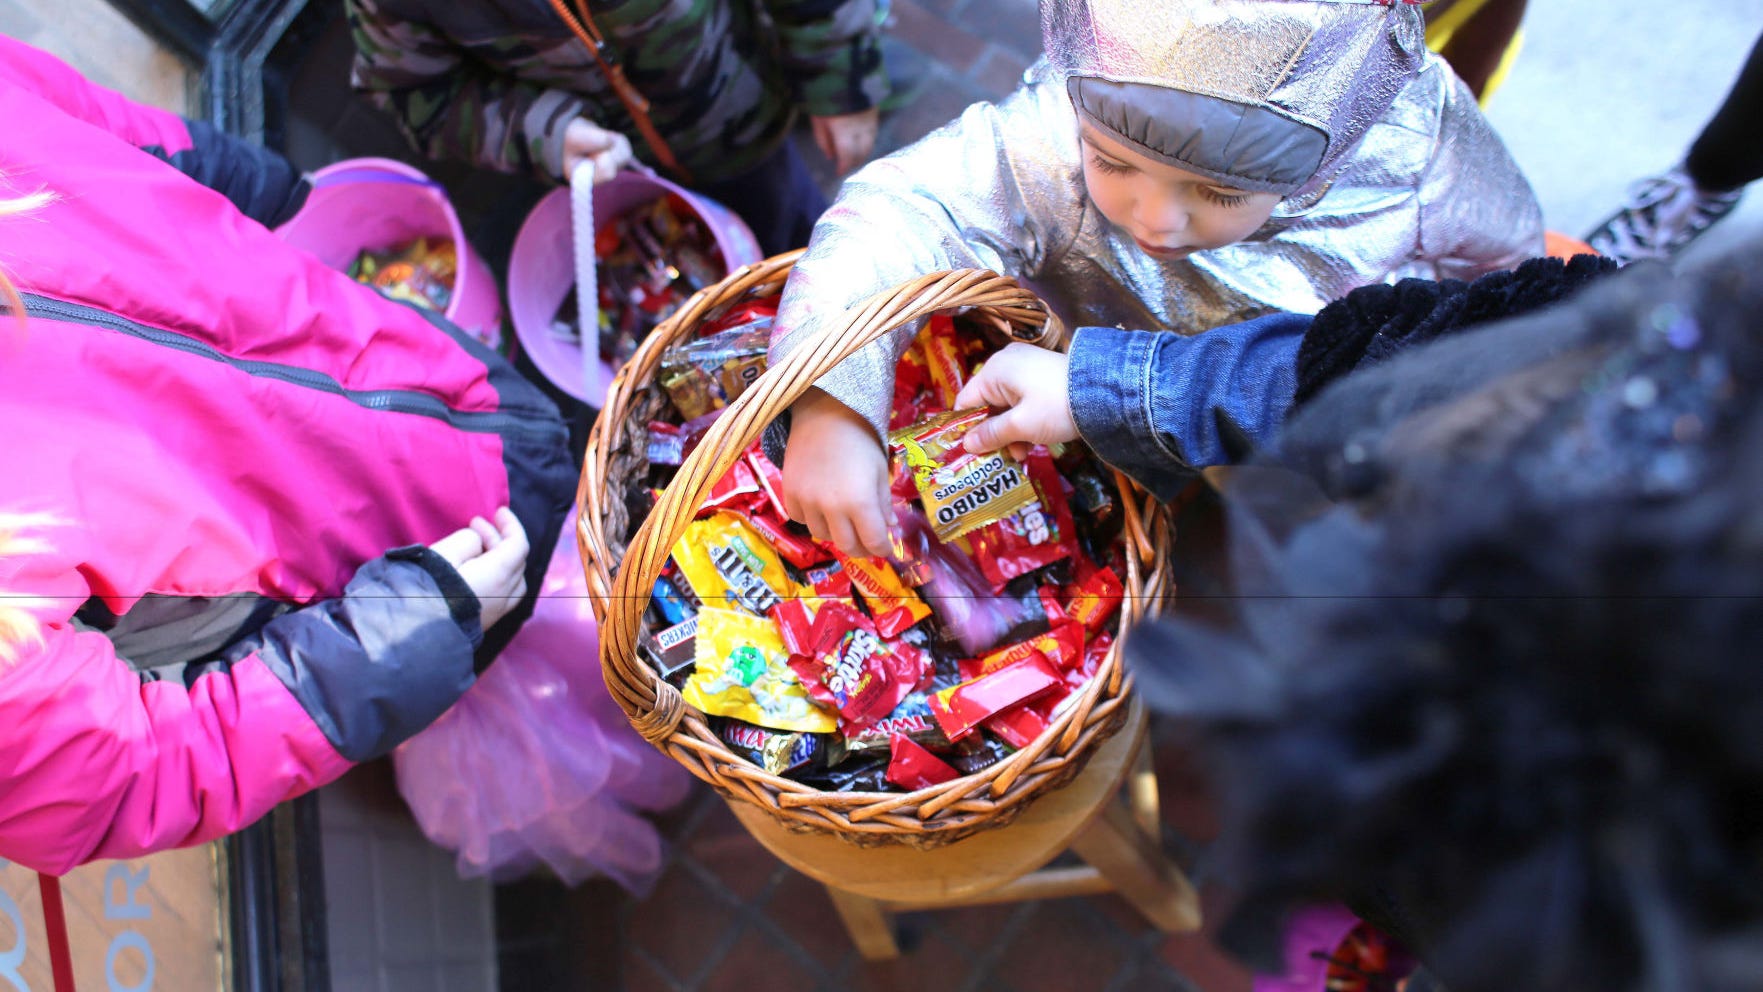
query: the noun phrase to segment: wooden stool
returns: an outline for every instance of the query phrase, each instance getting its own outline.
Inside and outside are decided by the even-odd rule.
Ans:
[[[734,812],[753,836],[785,863],[825,885],[861,954],[872,961],[899,956],[889,914],[895,912],[1117,892],[1160,929],[1173,932],[1199,929],[1200,913],[1197,896],[1184,873],[1162,853],[1158,794],[1146,743],[1146,717],[1136,701],[1123,727],[1098,750],[1075,779],[1057,791],[1040,797],[1012,823],[930,851],[900,846],[861,848],[825,834],[794,833],[750,803],[732,803]],[[1042,867],[1069,848],[1088,865],[1048,869]],[[1117,798],[1125,785],[1126,799]]]

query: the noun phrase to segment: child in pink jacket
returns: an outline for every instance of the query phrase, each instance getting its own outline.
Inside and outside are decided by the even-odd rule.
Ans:
[[[214,839],[399,744],[455,702],[526,614],[546,562],[527,547],[552,548],[573,488],[563,426],[554,409],[506,363],[442,321],[379,295],[281,242],[268,228],[294,212],[304,194],[299,176],[276,156],[100,89],[46,54],[0,36],[0,200],[15,205],[0,221],[0,266],[14,290],[0,295],[0,603],[0,857],[55,874],[96,858],[124,858]]]

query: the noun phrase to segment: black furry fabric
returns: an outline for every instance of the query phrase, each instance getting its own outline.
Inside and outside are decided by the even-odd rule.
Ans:
[[[1566,262],[1553,258],[1535,258],[1522,263],[1517,269],[1492,273],[1472,282],[1411,279],[1359,288],[1321,310],[1300,345],[1294,406],[1301,406],[1328,385],[1356,369],[1387,360],[1401,350],[1468,327],[1516,316],[1563,300],[1588,283],[1619,268],[1612,259],[1581,254]]]
[[[1393,906],[1427,964],[1452,992],[1724,992],[1763,987],[1763,368],[1763,283],[1747,252],[1692,279],[1648,268],[1627,271],[1556,309],[1442,341],[1336,383],[1292,424],[1295,445],[1233,478],[1233,563],[1246,578],[1228,630],[1172,622],[1145,627],[1129,642],[1141,692],[1154,707],[1180,718],[1211,765],[1223,806],[1222,862],[1245,907],[1226,936],[1246,950],[1268,948],[1282,912],[1308,901],[1345,899]],[[1531,305],[1521,273],[1504,291],[1515,309]]]

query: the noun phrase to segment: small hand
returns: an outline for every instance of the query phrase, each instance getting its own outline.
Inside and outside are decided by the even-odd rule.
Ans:
[[[815,538],[835,544],[844,553],[853,557],[884,556],[890,552],[889,534],[893,524],[887,460],[870,424],[849,407],[821,390],[811,389],[792,406],[791,432],[783,467],[785,509],[792,518],[805,524]]]
[[[879,110],[871,109],[849,114],[810,117],[815,143],[833,164],[837,175],[845,175],[867,160],[873,150],[878,128]]]
[[[990,452],[1009,445],[1012,456],[1023,458],[1033,445],[1070,442],[1079,436],[1069,405],[1067,355],[1023,343],[1012,343],[987,360],[961,391],[956,400],[957,410],[983,406],[1005,409],[969,430],[964,442],[968,451],[977,454]]]
[[[512,609],[527,592],[524,574],[529,548],[528,540],[518,519],[506,506],[496,510],[494,524],[480,517],[474,517],[468,526],[435,542],[431,548],[452,564],[479,600],[482,628],[488,630]]]
[[[563,176],[566,181],[573,176],[576,166],[583,162],[591,162],[594,170],[593,178],[596,185],[609,181],[623,168],[634,160],[629,138],[620,133],[604,129],[580,116],[568,123],[565,133],[563,151]]]

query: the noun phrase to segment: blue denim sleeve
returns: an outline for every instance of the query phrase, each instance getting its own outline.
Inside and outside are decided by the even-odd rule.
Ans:
[[[1161,499],[1170,499],[1200,468],[1226,461],[1219,419],[1226,418],[1256,443],[1266,443],[1275,434],[1294,398],[1298,347],[1313,318],[1308,315],[1281,313],[1192,335],[1086,326],[1078,330],[1071,345],[1068,376],[1070,409],[1081,436],[1101,457]]]

